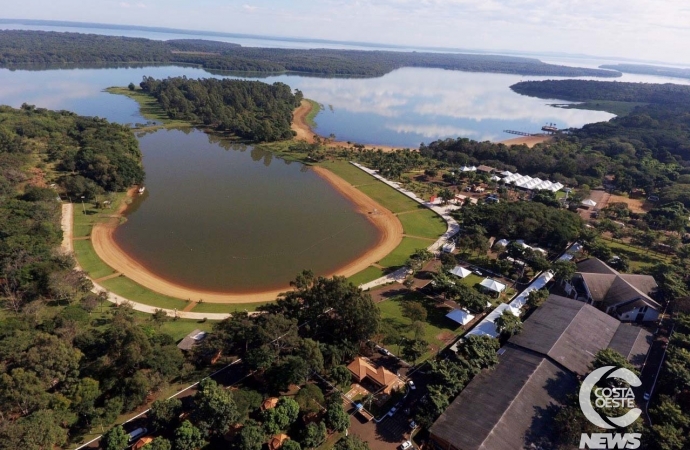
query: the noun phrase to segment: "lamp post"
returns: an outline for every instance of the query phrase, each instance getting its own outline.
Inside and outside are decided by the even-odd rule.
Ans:
[[[81,200],[83,208],[83,212],[84,216],[86,214],[84,200],[85,197],[83,196],[81,196]]]

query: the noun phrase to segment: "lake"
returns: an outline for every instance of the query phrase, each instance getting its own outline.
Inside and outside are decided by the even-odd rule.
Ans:
[[[187,287],[220,292],[230,291],[238,293],[283,288],[303,269],[311,269],[320,274],[331,273],[361,255],[377,242],[377,231],[367,218],[357,212],[352,204],[316,174],[301,163],[284,161],[256,148],[224,143],[200,131],[163,130],[140,138],[146,175],[146,193],[137,199],[127,214],[127,221],[116,229],[114,237],[120,247],[155,274]]]

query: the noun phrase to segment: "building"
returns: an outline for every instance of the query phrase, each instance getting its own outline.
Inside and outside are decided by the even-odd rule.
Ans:
[[[552,438],[554,408],[564,404],[568,395],[577,391],[578,379],[587,374],[596,352],[609,347],[620,352],[633,364],[639,367],[643,364],[652,341],[652,335],[645,329],[635,325],[624,323],[583,302],[575,302],[567,298],[553,295],[524,322],[522,332],[512,338],[499,352],[499,363],[491,370],[484,370],[474,378],[430,428],[431,439],[438,448],[449,450],[509,450],[544,447]]]
[[[495,168],[488,166],[484,165],[480,165],[476,167],[476,169],[477,171],[490,174],[494,173],[496,170]]]
[[[622,321],[645,322],[657,320],[661,310],[661,305],[652,298],[658,288],[656,281],[651,275],[621,274],[597,258],[589,258],[577,264],[577,271],[570,283],[566,283],[565,289],[570,297],[587,302]]]
[[[361,357],[356,357],[347,367],[359,383],[367,381],[372,383],[380,389],[383,389],[384,393],[389,394],[403,382],[393,373],[382,367],[376,367],[368,360]]]
[[[195,329],[180,341],[177,346],[180,350],[184,351],[188,351],[192,350],[195,346],[200,344],[207,336],[207,333],[199,329]]]
[[[479,285],[487,292],[494,293],[499,295],[506,290],[506,285],[490,278],[485,278]]]

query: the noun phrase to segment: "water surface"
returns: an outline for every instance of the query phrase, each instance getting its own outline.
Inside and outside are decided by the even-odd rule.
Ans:
[[[188,287],[216,291],[247,292],[283,288],[303,269],[312,269],[318,274],[330,273],[355,259],[376,243],[378,234],[374,226],[329,184],[304,165],[275,158],[272,154],[250,147],[234,147],[198,131],[187,132],[172,130],[148,134],[140,139],[146,171],[146,192],[128,212],[126,223],[115,229],[115,241],[129,254],[157,275]]]

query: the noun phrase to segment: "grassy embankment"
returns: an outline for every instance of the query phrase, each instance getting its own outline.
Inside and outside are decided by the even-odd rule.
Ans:
[[[113,209],[97,209],[91,204],[84,204],[86,215],[81,204],[75,202],[74,209],[74,224],[73,231],[75,256],[81,268],[95,280],[117,274],[114,270],[99,258],[88,238],[94,225],[99,222],[113,220],[109,217],[121,202],[126,201],[125,193],[117,194]],[[157,293],[136,283],[123,275],[97,282],[105,288],[112,292],[130,300],[160,308],[182,310],[190,304],[184,300]],[[255,311],[262,303],[221,304],[199,303],[190,311],[205,313],[230,313],[236,311]]]
[[[359,169],[345,161],[330,161],[319,164],[342,178],[392,212],[397,215],[403,226],[404,236],[402,241],[396,249],[376,264],[350,277],[350,281],[357,284],[366,283],[382,276],[387,272],[402,266],[415,250],[427,247],[446,231],[446,224],[438,215]]]
[[[128,96],[139,104],[140,109],[140,113],[145,119],[159,123],[159,125],[148,125],[141,127],[137,127],[137,130],[146,131],[151,131],[162,128],[189,128],[191,124],[184,121],[170,119],[154,98],[146,94],[138,87],[134,90],[131,90],[126,87],[109,87],[104,90],[112,94]]]
[[[590,100],[582,103],[572,104],[557,104],[551,105],[565,109],[576,109],[591,110],[609,112],[618,116],[625,116],[629,114],[637,107],[647,105],[647,103],[613,101],[603,100]]]

